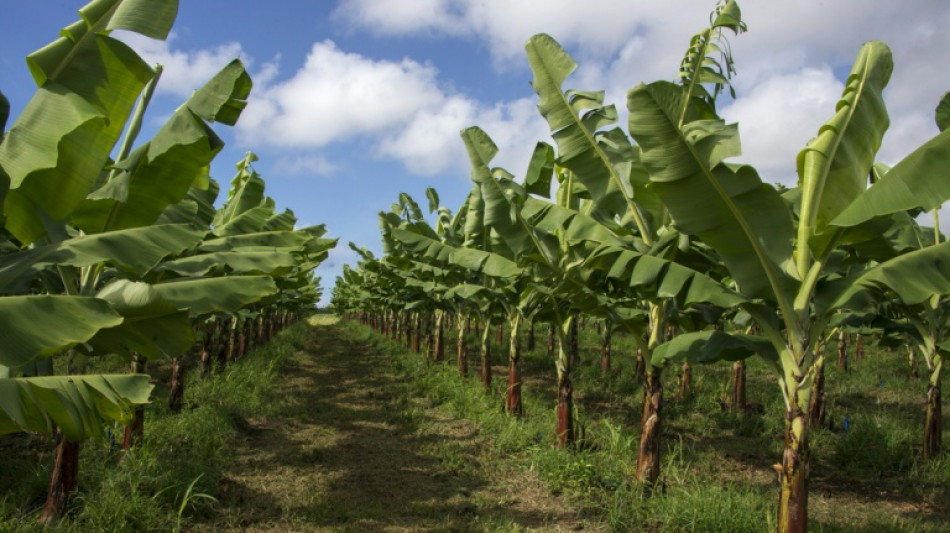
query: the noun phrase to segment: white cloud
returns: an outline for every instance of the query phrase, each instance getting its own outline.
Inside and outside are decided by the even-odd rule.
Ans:
[[[333,175],[339,168],[339,166],[320,155],[310,154],[312,155],[290,156],[285,156],[279,157],[272,168],[272,172],[277,175],[297,176],[300,175],[313,175],[329,177]]]
[[[340,50],[329,40],[314,45],[305,63],[291,78],[257,89],[237,126],[242,143],[300,148],[320,148],[336,142],[369,139],[375,156],[396,159],[413,174],[428,175],[467,168],[467,160],[459,133],[463,128],[478,124],[488,132],[505,151],[499,162],[515,162],[514,173],[526,166],[535,141],[546,133],[543,120],[537,114],[532,99],[486,104],[445,89],[434,68],[408,59],[399,62],[376,60]],[[326,172],[319,161],[304,158],[284,163],[284,170]]]
[[[379,133],[407,122],[418,112],[440,104],[445,97],[437,87],[435,68],[407,59],[398,62],[376,61],[357,54],[342,52],[332,41],[324,41],[313,45],[304,65],[290,79],[257,90],[237,125],[243,141],[252,144],[281,145],[295,147],[321,147],[333,142],[366,134]]]
[[[742,162],[748,163],[756,167],[764,181],[771,182],[779,181],[792,187],[796,181],[796,155],[818,131],[819,127],[831,117],[834,112],[835,104],[843,91],[843,84],[835,78],[828,66],[820,69],[805,68],[795,73],[772,76],[740,97],[730,105],[722,109],[720,113],[727,122],[738,122],[743,148]]]
[[[156,91],[174,94],[186,98],[194,91],[200,88],[224,67],[236,58],[241,58],[249,65],[241,44],[236,42],[229,42],[207,49],[186,52],[172,49],[175,38],[174,31],[166,41],[154,40],[133,32],[117,31],[113,34],[130,46],[150,65],[161,64],[164,69]]]

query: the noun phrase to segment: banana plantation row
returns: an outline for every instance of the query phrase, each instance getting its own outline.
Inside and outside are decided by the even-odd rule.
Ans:
[[[296,218],[290,210],[280,211],[264,191],[264,182],[251,165],[257,158],[250,153],[239,163],[226,200],[215,209],[219,186],[209,175],[209,164],[224,145],[209,123],[236,124],[251,89],[251,79],[238,59],[229,64],[178,108],[150,140],[135,145],[145,111],[163,70],[148,66],[130,47],[109,35],[114,30],[127,30],[160,40],[167,36],[177,14],[177,1],[131,0],[94,0],[79,11],[81,19],[63,29],[59,38],[26,58],[38,90],[7,131],[9,103],[0,93],[0,321],[4,326],[4,341],[0,349],[0,434],[28,431],[56,434],[57,450],[43,522],[55,520],[76,485],[79,443],[115,424],[128,425],[123,449],[141,439],[143,411],[152,391],[145,362],[166,359],[172,363],[169,403],[173,410],[182,408],[185,354],[200,354],[201,375],[261,343],[314,307],[322,292],[313,271],[337,241],[324,238],[324,226],[295,229]],[[87,374],[91,358],[118,353],[133,361],[131,374]]]
[[[552,37],[539,33],[525,44],[540,112],[548,122],[555,146],[539,141],[522,180],[490,164],[498,149],[486,133],[475,126],[460,132],[471,163],[472,190],[454,214],[428,189],[429,212],[438,215],[433,228],[418,205],[405,193],[380,219],[384,255],[381,259],[351,244],[363,257],[356,268],[345,268],[334,289],[333,306],[408,335],[409,321],[434,316],[434,324],[424,326],[441,358],[440,332],[447,314],[454,314],[461,329],[470,316],[481,324],[483,369],[489,365],[487,337],[492,326],[504,321],[510,331],[508,412],[520,413],[519,331],[525,324],[550,323],[557,339],[557,443],[568,448],[574,436],[570,344],[578,315],[596,317],[632,335],[644,364],[644,393],[637,475],[648,486],[659,480],[663,391],[659,376],[671,362],[706,363],[760,356],[774,369],[785,404],[785,447],[779,470],[781,489],[777,521],[779,531],[806,532],[809,412],[822,397],[824,347],[841,328],[870,328],[887,338],[912,345],[930,371],[921,449],[924,459],[941,453],[940,387],[942,354],[950,347],[947,336],[950,246],[939,230],[935,211],[950,195],[950,183],[943,176],[950,165],[950,99],[945,97],[935,112],[940,132],[890,169],[874,159],[889,121],[882,94],[893,68],[890,50],[880,41],[862,45],[834,113],[797,156],[798,187],[787,189],[765,183],[752,166],[728,161],[740,155],[739,128],[716,115],[717,100],[731,85],[733,62],[724,33],[740,34],[747,28],[734,1],[716,7],[709,26],[690,39],[675,82],[661,81],[636,86],[627,93],[627,131],[616,126],[618,110],[604,103],[604,92],[562,88],[577,64]],[[919,227],[914,217],[934,209],[934,228]]]

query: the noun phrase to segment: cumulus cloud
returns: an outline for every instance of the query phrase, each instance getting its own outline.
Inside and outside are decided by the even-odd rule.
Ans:
[[[819,127],[833,115],[836,103],[843,89],[843,84],[836,79],[828,65],[818,69],[805,68],[795,73],[774,76],[749,91],[730,105],[722,109],[720,113],[727,122],[738,122],[743,149],[742,161],[754,165],[765,181],[783,183],[792,187],[796,181],[796,155],[818,131]]]
[[[291,78],[258,91],[249,103],[238,126],[245,142],[313,148],[360,135],[377,133],[404,123],[420,111],[441,103],[444,98],[436,83],[436,71],[433,67],[408,59],[397,62],[370,59],[360,55],[339,50],[331,40],[313,44],[304,64]]]
[[[314,175],[328,177],[332,176],[339,168],[337,164],[332,162],[322,155],[314,154],[309,155],[293,156],[284,156],[279,158],[275,163],[272,170],[275,174],[291,176],[306,175]]]
[[[139,34],[125,31],[116,31],[114,35],[130,46],[148,63],[153,65],[158,64],[162,65],[164,70],[156,91],[168,93],[187,98],[196,90],[200,88],[224,67],[236,58],[242,58],[249,65],[241,44],[236,42],[229,42],[207,49],[190,51],[174,50],[173,46],[175,38],[174,32],[164,41],[150,39]]]
[[[478,123],[506,149],[499,161],[527,162],[535,140],[546,131],[530,100],[485,104],[448,89],[433,67],[408,59],[398,61],[376,60],[341,50],[331,40],[314,44],[304,65],[290,78],[258,89],[238,123],[242,143],[300,148],[321,148],[336,142],[366,139],[374,146],[373,155],[398,160],[413,174],[430,175],[466,167],[467,161],[459,133],[464,128]],[[305,158],[284,163],[284,170],[328,173],[320,161]],[[509,152],[518,152],[519,156],[510,157]]]

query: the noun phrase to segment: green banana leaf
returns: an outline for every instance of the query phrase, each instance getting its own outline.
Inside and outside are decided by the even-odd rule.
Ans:
[[[16,368],[37,359],[48,357],[87,341],[101,329],[118,325],[124,320],[106,301],[97,298],[59,295],[0,296],[0,323],[4,323],[4,339],[0,346],[0,365]]]
[[[248,305],[259,301],[278,292],[274,279],[269,276],[230,276],[225,278],[204,278],[192,279],[188,278],[163,282],[151,286],[161,297],[172,302],[180,309],[188,309],[192,318],[211,313],[232,313]]]
[[[879,216],[919,208],[930,210],[940,207],[946,200],[950,199],[950,180],[946,179],[946,170],[950,165],[950,130],[945,130],[923,144],[886,172],[883,177],[859,196],[843,211],[831,221],[830,225],[845,227],[854,226]]]
[[[238,172],[232,180],[227,200],[217,213],[213,222],[214,227],[218,227],[226,225],[243,213],[260,206],[264,203],[264,191],[265,185],[263,179],[250,167],[251,163],[258,160],[255,154],[248,152],[243,160],[237,164]]]
[[[671,340],[659,345],[653,350],[651,364],[655,367],[662,368],[668,361],[687,361],[693,363],[712,363],[725,360],[732,361],[744,359],[754,355],[760,355],[768,361],[777,362],[779,357],[772,343],[763,337],[741,334],[731,334],[716,330],[703,330],[703,331],[683,333],[677,335]]]
[[[180,356],[194,343],[194,330],[187,310],[180,310],[177,305],[161,297],[159,293],[146,283],[121,280],[110,284],[98,293],[96,297],[108,302],[124,319],[122,323],[113,327],[100,329],[87,343],[93,355],[112,353],[123,354],[130,357],[135,353],[150,360]]]
[[[629,178],[631,160],[628,154],[632,149],[624,134],[610,136],[610,142],[601,142],[597,129],[616,123],[617,112],[614,106],[603,106],[604,92],[562,91],[560,87],[577,66],[573,59],[550,35],[538,34],[528,40],[525,47],[534,76],[531,85],[540,98],[538,109],[547,121],[559,149],[555,163],[570,170],[589,192],[598,210],[621,215],[627,210],[632,193]]]
[[[82,375],[0,379],[0,435],[23,431],[52,433],[57,426],[67,440],[77,442],[103,434],[103,427],[108,423],[128,424],[132,419],[135,407],[147,404],[154,385],[149,384],[149,376],[144,374],[123,374],[119,375]]]
[[[473,248],[455,247],[445,244],[438,240],[401,228],[395,228],[393,232],[393,236],[415,253],[444,265],[457,266],[475,273],[480,273],[494,277],[514,277],[523,273],[516,263],[499,255]]]
[[[906,305],[914,305],[925,301],[935,295],[950,295],[950,240],[901,255],[871,268],[848,282],[835,300],[832,308],[851,308],[860,304],[863,291],[870,290],[882,292]]]
[[[233,124],[245,104],[251,88],[250,78],[239,60],[234,60],[180,106],[150,141],[132,153],[127,160],[117,162],[120,172],[101,188],[91,194],[78,208],[72,219],[73,223],[88,233],[143,226],[154,223],[166,208],[182,200],[193,184],[207,182],[209,165],[224,144],[204,120]]]
[[[172,272],[180,276],[191,277],[201,277],[211,275],[246,274],[265,274],[273,276],[280,276],[289,272],[298,265],[298,257],[287,251],[243,251],[214,252],[185,257],[163,262],[155,271],[160,272]]]
[[[744,295],[755,298],[791,300],[793,282],[786,273],[785,267],[790,266],[794,233],[790,211],[776,189],[762,182],[752,167],[724,164],[723,159],[739,154],[738,129],[719,120],[698,120],[686,123],[682,130],[677,127],[679,112],[685,103],[683,88],[668,82],[656,82],[631,89],[628,95],[629,131],[641,149],[642,162],[650,173],[651,186],[667,207],[675,225],[682,233],[698,236],[718,252]]]
[[[141,277],[157,265],[164,258],[195,247],[206,233],[185,224],[171,225],[156,225],[74,237],[55,244],[40,246],[0,256],[0,291],[10,292],[8,288],[14,285],[28,283],[44,268],[67,265],[77,267],[84,267],[99,263],[106,263]]]
[[[862,46],[847,81],[842,98],[838,101],[834,116],[819,129],[819,134],[798,154],[797,163],[801,201],[796,258],[799,271],[803,278],[808,268],[808,246],[813,257],[823,257],[826,247],[835,245],[834,235],[824,235],[827,225],[866,190],[867,178],[889,121],[882,94],[893,69],[893,60],[887,45],[872,40]]]
[[[10,178],[10,188],[4,200],[4,212],[7,217],[6,227],[23,245],[28,244],[45,235],[44,216],[59,221],[66,220],[86,196],[99,177],[144,85],[154,74],[151,68],[125,44],[108,36],[110,29],[123,29],[159,38],[166,36],[177,14],[177,1],[101,0],[92,2],[80,10],[81,20],[63,29],[59,39],[28,56],[27,62],[39,89],[23,110],[0,145],[0,163]]]

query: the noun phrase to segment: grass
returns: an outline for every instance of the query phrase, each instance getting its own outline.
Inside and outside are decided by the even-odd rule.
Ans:
[[[265,402],[266,392],[270,389],[285,358],[299,349],[308,326],[297,325],[282,332],[266,345],[250,352],[245,358],[229,364],[225,371],[200,381],[193,371],[187,375],[184,410],[179,415],[169,412],[163,395],[168,391],[158,384],[146,411],[144,443],[121,458],[115,442],[121,440],[122,428],[113,428],[106,439],[86,441],[81,448],[78,490],[65,517],[50,531],[178,531],[190,518],[208,512],[214,502],[211,495],[217,492],[220,479],[229,462],[228,446],[248,418],[266,415],[272,407]],[[2,448],[18,452],[13,461],[7,453],[0,462],[0,475],[5,479],[24,479],[5,491],[0,504],[0,531],[34,531],[44,501],[51,463],[52,440],[44,436],[14,435],[3,438]],[[122,371],[126,365],[120,360],[107,359],[94,362],[103,369]],[[158,367],[152,373],[161,375],[165,369]]]
[[[537,349],[522,352],[525,414],[521,421],[508,418],[501,410],[506,379],[502,346],[496,347],[493,388],[484,392],[476,376],[460,379],[448,352],[446,365],[433,365],[384,340],[417,393],[477,424],[499,449],[519,457],[525,469],[535,470],[553,492],[564,494],[588,516],[604,522],[611,531],[773,531],[779,486],[772,465],[782,460],[784,404],[769,368],[757,359],[748,362],[747,395],[754,408],[743,414],[723,409],[729,393],[730,365],[693,366],[693,394],[687,399],[671,399],[679,374],[678,364],[664,370],[663,472],[659,489],[649,493],[634,480],[642,390],[632,377],[634,348],[630,339],[614,334],[612,371],[605,375],[600,370],[599,334],[590,326],[581,331],[581,363],[573,378],[578,419],[585,429],[585,443],[573,452],[553,450],[555,393],[553,361],[546,355],[545,328],[538,328]],[[912,378],[903,357],[870,347],[864,360],[852,361],[848,373],[835,369],[833,347],[829,347],[826,369],[827,424],[811,431],[810,518],[813,531],[950,531],[950,452],[935,462],[921,463],[917,454],[921,437],[926,380]],[[446,328],[447,346],[455,347],[455,328]],[[846,432],[842,423],[846,416],[851,424]],[[944,442],[950,442],[945,424]]]
[[[661,483],[650,492],[634,480],[642,390],[634,379],[631,340],[614,334],[612,371],[604,376],[599,367],[599,337],[591,325],[581,331],[581,362],[574,379],[577,419],[585,431],[584,444],[571,451],[553,450],[555,410],[554,366],[547,355],[541,327],[536,350],[523,352],[524,418],[514,419],[504,415],[505,368],[496,348],[493,386],[485,392],[475,374],[460,379],[448,351],[446,364],[433,364],[354,323],[321,316],[317,322],[288,329],[267,346],[205,381],[188,374],[185,412],[169,414],[159,389],[146,417],[146,442],[121,460],[109,438],[87,443],[82,449],[80,489],[69,514],[53,531],[102,531],[383,530],[388,525],[409,530],[546,531],[576,527],[622,531],[772,531],[778,488],[773,466],[781,455],[783,403],[768,367],[750,360],[747,387],[753,410],[737,414],[724,409],[730,371],[729,365],[695,366],[693,395],[673,400],[679,367],[666,368]],[[849,373],[826,367],[829,423],[811,432],[811,531],[950,531],[950,454],[924,464],[916,456],[922,429],[925,378],[912,379],[903,356],[869,348],[866,360],[852,361]],[[44,436],[0,437],[0,478],[17,480],[0,494],[0,531],[34,531],[45,494],[52,442]],[[447,346],[454,347],[454,331],[447,330]],[[97,364],[125,365],[118,359]]]

